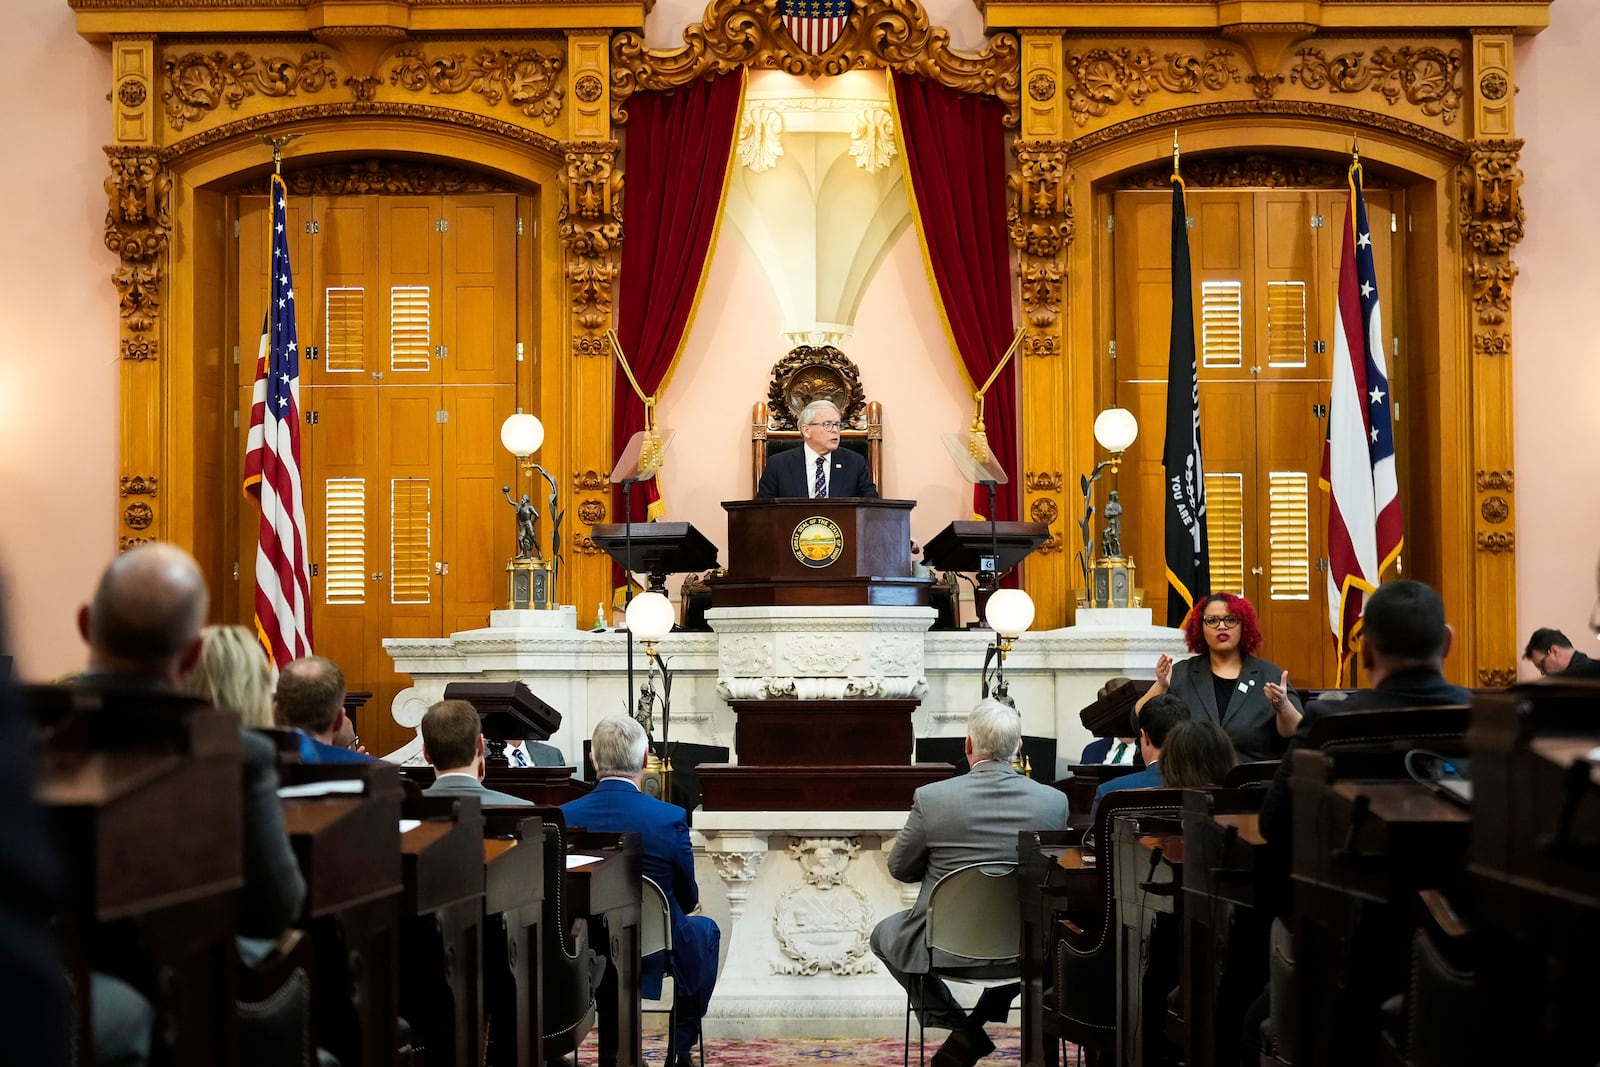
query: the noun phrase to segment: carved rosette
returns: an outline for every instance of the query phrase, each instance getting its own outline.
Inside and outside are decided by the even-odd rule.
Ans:
[[[617,251],[622,235],[620,195],[624,178],[616,166],[617,141],[572,142],[565,150],[564,199],[557,219],[567,256],[566,268],[573,319],[574,354],[605,357],[610,355],[604,340],[605,330],[611,326],[614,285],[619,268]]]
[[[1039,472],[1027,471],[1024,475],[1024,488],[1029,520],[1043,523],[1051,527],[1048,539],[1037,550],[1046,554],[1061,551],[1063,547],[1063,539],[1056,533],[1053,525],[1060,516],[1061,506],[1058,499],[1064,484],[1061,472]]]
[[[1015,34],[1001,33],[988,37],[983,51],[972,56],[951,50],[949,31],[931,26],[926,12],[916,0],[865,0],[856,4],[849,20],[833,45],[821,56],[804,52],[783,25],[778,0],[711,0],[702,23],[684,29],[684,46],[673,52],[652,51],[641,34],[620,32],[612,41],[611,101],[613,122],[626,122],[625,101],[637,91],[668,89],[690,83],[712,73],[726,73],[741,67],[780,70],[793,75],[816,78],[862,69],[887,69],[920,76],[963,92],[994,94],[1006,107],[1006,125],[1014,129],[1018,125],[1020,101],[1020,46]]]
[[[1067,143],[1056,141],[1017,141],[1013,146],[1018,165],[1009,176],[1008,230],[1012,243],[1019,251],[1019,272],[1024,317],[1029,329],[1029,339],[1023,350],[1027,355],[1044,356],[1056,355],[1062,291],[1066,272],[1066,254],[1074,235],[1074,216],[1066,159]]]
[[[573,474],[573,487],[576,492],[587,494],[577,502],[577,512],[579,519],[589,527],[605,522],[608,511],[607,498],[611,484],[608,475],[591,469]],[[573,547],[579,553],[585,555],[597,555],[603,553],[589,534],[575,531],[573,537]]]

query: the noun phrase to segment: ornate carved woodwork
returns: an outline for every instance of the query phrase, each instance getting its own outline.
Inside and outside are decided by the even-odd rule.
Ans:
[[[1103,117],[1124,101],[1138,107],[1157,94],[1196,94],[1208,90],[1214,92],[1241,81],[1244,75],[1231,48],[1211,48],[1199,53],[1124,46],[1069,50],[1064,57],[1064,91],[1072,117],[1079,127],[1086,126],[1092,117]]]
[[[511,183],[495,176],[429,162],[387,158],[370,159],[293,168],[282,174],[291,196],[386,194],[391,195],[445,195],[515,191]]]
[[[1377,93],[1391,106],[1403,99],[1418,108],[1424,115],[1440,117],[1445,126],[1454,123],[1462,103],[1461,73],[1463,58],[1462,50],[1407,46],[1398,48],[1378,47],[1369,54],[1359,50],[1329,56],[1322,48],[1308,47],[1296,52],[1300,60],[1291,67],[1290,80],[1315,90],[1325,89],[1331,93]]]
[[[616,165],[617,141],[581,142],[568,146],[565,154],[564,195],[559,217],[560,234],[567,256],[566,273],[574,325],[573,354],[609,358],[611,354],[603,333],[610,327],[614,284],[620,267],[617,253],[622,234],[620,195],[624,179]]]
[[[847,426],[866,428],[866,403],[858,366],[834,346],[799,345],[776,362],[772,369],[767,400],[769,416],[764,431],[798,431],[798,414],[811,401],[825,398],[833,401]]]
[[[1007,126],[1017,126],[1020,97],[1018,39],[1006,32],[991,34],[982,53],[967,56],[951,49],[948,30],[931,26],[925,11],[916,0],[867,0],[857,5],[835,43],[822,55],[810,55],[796,43],[783,25],[777,0],[712,0],[701,23],[684,29],[684,47],[673,52],[651,51],[642,34],[624,32],[613,38],[611,83],[612,119],[619,124],[626,121],[625,101],[636,91],[667,89],[741,67],[778,70],[797,76],[818,77],[865,69],[888,69],[918,75],[960,91],[993,94],[1007,107]]]
[[[398,52],[388,81],[407,91],[440,94],[478,93],[490,106],[505,102],[529,117],[538,117],[546,127],[553,125],[561,111],[565,90],[559,79],[565,65],[565,56],[555,51],[528,48],[481,48],[471,55],[453,52],[430,59],[423,49],[404,49]]]
[[[304,52],[298,60],[267,55],[258,59],[243,51],[213,53],[191,52],[165,58],[162,67],[167,86],[161,97],[169,123],[175,131],[225,104],[236,111],[249,96],[286,97],[319,93],[337,86],[337,75],[328,62],[328,53],[319,51]]]
[[[1018,166],[1009,176],[1008,229],[1011,241],[1018,250],[1024,320],[1030,335],[1024,351],[1027,355],[1048,356],[1057,354],[1055,327],[1059,316],[1065,273],[1065,253],[1074,236],[1074,216],[1064,141],[1016,141],[1013,146]]]
[[[133,496],[148,496],[153,498],[158,495],[158,478],[140,475],[120,477],[120,495],[124,497]]]
[[[1348,184],[1348,159],[1329,160],[1259,153],[1183,156],[1182,173],[1187,188],[1347,189]],[[1171,189],[1171,160],[1163,161],[1117,177],[1117,187],[1123,189]],[[1368,175],[1364,183],[1366,189],[1384,188],[1389,184],[1381,176]]]

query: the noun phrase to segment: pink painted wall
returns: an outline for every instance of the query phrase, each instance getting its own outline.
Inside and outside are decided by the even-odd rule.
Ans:
[[[0,133],[12,159],[0,172],[0,203],[6,204],[9,255],[0,262],[0,562],[20,669],[28,677],[45,677],[82,663],[72,615],[115,548],[117,380],[115,294],[107,279],[116,261],[102,246],[109,53],[76,37],[67,0],[10,0],[6,10],[11,59],[0,70],[4,99],[28,101],[26,107],[0,115]],[[1518,249],[1515,339],[1518,596],[1519,633],[1540,625],[1558,625],[1591,651],[1600,651],[1586,634],[1600,526],[1600,444],[1600,299],[1595,298],[1600,226],[1594,179],[1600,172],[1600,119],[1583,87],[1600,40],[1600,4],[1557,0],[1551,30],[1518,48],[1518,130],[1526,139],[1528,238]],[[774,308],[736,235],[725,233],[698,324],[662,416],[681,431],[665,484],[675,511],[716,535],[723,529],[719,501],[743,492],[747,448],[741,429],[780,348]],[[925,537],[960,509],[959,492],[946,484],[924,429],[965,417],[966,403],[932,310],[914,240],[908,233],[897,244],[864,305],[868,308],[847,351],[862,362],[871,394],[885,401],[891,427],[925,434],[915,445],[890,449],[886,491],[920,499],[917,536]],[[699,19],[700,0],[663,0],[652,17],[651,38],[664,45],[680,39],[663,18]],[[955,24],[959,46],[975,42],[975,8],[955,0],[930,4],[935,23]]]
[[[1518,585],[1516,609],[1521,636],[1542,625],[1563,629],[1579,649],[1600,657],[1600,649],[1587,623],[1596,598],[1595,563],[1600,547],[1600,211],[1596,188],[1600,178],[1600,116],[1592,95],[1593,59],[1600,46],[1600,5],[1584,0],[1560,0],[1552,5],[1550,29],[1517,49],[1517,130],[1526,142],[1521,164],[1526,176],[1527,237],[1513,254],[1521,269],[1515,289],[1514,347],[1516,540]],[[1525,662],[1524,675],[1535,675]]]
[[[0,69],[0,99],[27,103],[0,115],[0,137],[9,158],[0,171],[0,202],[6,209],[6,254],[0,258],[0,509],[0,568],[5,584],[5,610],[21,674],[43,678],[82,665],[82,647],[74,625],[75,612],[115,548],[118,401],[117,300],[109,280],[117,261],[102,243],[106,202],[100,187],[108,170],[101,146],[109,140],[110,53],[77,37],[67,0],[8,0],[5,23],[14,51]]]

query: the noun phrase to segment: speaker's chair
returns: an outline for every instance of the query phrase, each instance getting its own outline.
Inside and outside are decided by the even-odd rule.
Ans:
[[[882,405],[865,400],[858,367],[838,349],[830,345],[820,346],[799,345],[774,365],[766,401],[754,405],[752,415],[752,461],[751,492],[754,496],[768,459],[776,453],[801,446],[803,440],[798,421],[800,412],[812,401],[827,399],[840,411],[843,424],[840,446],[864,456],[874,483],[882,487]]]

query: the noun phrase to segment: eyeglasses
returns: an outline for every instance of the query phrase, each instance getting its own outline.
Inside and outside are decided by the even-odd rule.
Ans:
[[[827,431],[837,431],[841,430],[844,424],[839,421],[821,421],[809,424]]]
[[[1239,626],[1241,621],[1236,615],[1211,616],[1207,615],[1201,617],[1205,626],[1212,629],[1228,628],[1230,629]]]

